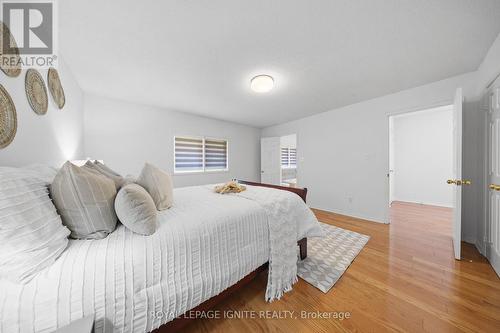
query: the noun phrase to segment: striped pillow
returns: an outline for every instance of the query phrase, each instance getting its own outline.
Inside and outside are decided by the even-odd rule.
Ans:
[[[68,245],[68,236],[70,232],[63,224],[49,196],[48,183],[43,176],[34,170],[0,167],[0,279],[4,278],[16,283],[28,283],[37,272],[52,264]]]
[[[173,187],[172,180],[169,174],[166,173],[152,164],[146,163],[136,181],[136,183],[144,188],[151,196],[156,206],[159,211],[167,209],[171,207],[173,203]]]
[[[104,167],[104,164],[100,163],[94,163],[89,160],[82,166],[88,170],[92,170],[98,172],[98,173],[111,179],[115,184],[117,192],[122,186],[123,186],[128,182],[125,178],[111,170],[110,168],[106,167]]]
[[[114,208],[114,202],[116,195],[116,190],[115,183],[107,177],[74,165],[70,162],[66,162],[58,172],[51,186],[51,193],[55,204],[62,218],[63,223],[71,230],[71,237],[78,239],[99,239],[104,238],[116,228],[117,218]]]

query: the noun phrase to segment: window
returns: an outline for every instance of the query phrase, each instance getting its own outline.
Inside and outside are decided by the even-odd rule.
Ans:
[[[205,155],[205,171],[222,170],[227,170],[227,141],[218,139],[205,139],[204,147]]]
[[[297,164],[296,159],[296,148],[282,147],[281,150],[281,164],[282,168],[288,168],[292,167],[292,168],[296,167]]]
[[[184,137],[174,137],[175,147],[175,164],[174,173],[202,172],[219,171],[224,171],[228,170],[228,140],[208,138]]]

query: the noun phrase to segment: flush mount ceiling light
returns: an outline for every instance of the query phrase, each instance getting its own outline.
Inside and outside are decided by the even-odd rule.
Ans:
[[[259,93],[264,93],[268,92],[273,89],[274,85],[274,80],[271,76],[267,75],[258,75],[251,79],[251,84],[250,86],[253,91]]]

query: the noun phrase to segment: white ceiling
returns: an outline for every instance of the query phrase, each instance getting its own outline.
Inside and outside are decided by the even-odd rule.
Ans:
[[[217,0],[203,1],[181,0],[173,1],[105,0],[65,0],[59,2],[60,35],[60,49],[84,91],[143,104],[152,105],[260,127],[284,122],[468,72],[476,70],[500,30],[500,0],[326,0],[322,1],[290,0]],[[275,77],[276,87],[270,94],[255,94],[249,88],[249,81],[254,75],[264,73]]]

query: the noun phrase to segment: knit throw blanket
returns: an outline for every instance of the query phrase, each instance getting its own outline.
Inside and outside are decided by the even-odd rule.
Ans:
[[[255,201],[265,209],[268,217],[270,253],[269,254],[269,268],[267,289],[265,299],[269,302],[281,298],[284,293],[290,291],[294,283],[297,282],[297,218],[309,217],[312,213],[309,209],[296,194],[286,191],[260,187],[248,186],[246,191],[234,195]]]

